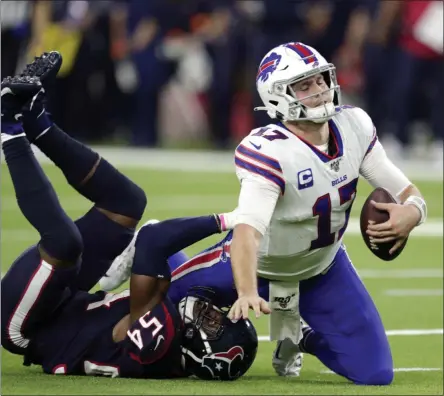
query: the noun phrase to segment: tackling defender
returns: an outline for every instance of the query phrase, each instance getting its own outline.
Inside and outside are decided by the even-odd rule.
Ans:
[[[257,350],[257,334],[248,319],[233,324],[211,300],[211,292],[202,288],[192,288],[175,306],[166,295],[169,285],[169,267],[153,251],[149,262],[137,259],[140,264],[132,269],[130,289],[117,294],[88,292],[108,269],[112,261],[129,244],[146,205],[146,197],[143,191],[92,150],[71,138],[51,121],[43,106],[44,90],[40,81],[47,84],[60,68],[61,56],[53,52],[36,59],[22,75],[3,80],[1,88],[2,126],[1,140],[6,162],[13,182],[18,204],[23,214],[40,235],[41,240],[17,258],[2,280],[2,319],[1,334],[2,346],[11,353],[24,355],[25,365],[40,364],[45,373],[69,375],[100,375],[113,377],[150,378],[170,378],[194,375],[203,379],[233,380],[243,375],[251,366]],[[64,212],[51,185],[34,156],[29,142],[33,142],[61,169],[70,185],[95,204],[91,210],[74,222]],[[157,250],[174,261],[174,253],[197,240],[222,231],[219,215],[174,220],[168,224],[173,230],[167,245],[156,244]]]
[[[252,131],[237,148],[235,160],[241,185],[238,209],[223,218],[235,230],[219,243],[178,266],[172,265],[173,282],[168,295],[179,300],[189,285],[206,285],[218,290],[219,305],[232,305],[230,316],[235,319],[248,316],[249,306],[257,312],[269,313],[268,300],[273,308],[270,323],[271,338],[279,342],[273,356],[273,365],[279,376],[299,375],[303,351],[317,356],[327,367],[357,384],[376,385],[389,385],[393,378],[393,363],[390,348],[380,316],[371,298],[349,259],[342,242],[355,196],[359,174],[375,187],[384,187],[398,200],[399,204],[375,204],[376,208],[390,212],[390,220],[382,224],[368,226],[368,232],[377,244],[397,239],[393,252],[402,244],[414,227],[425,221],[426,205],[419,191],[387,157],[378,139],[372,121],[362,109],[341,105],[340,88],[336,82],[335,69],[317,51],[300,43],[288,43],[272,50],[262,61],[257,77],[257,85],[269,115],[279,122]],[[135,245],[142,250],[152,243],[146,238],[132,243],[101,282],[102,286],[113,288],[124,280],[130,268]],[[155,226],[163,236],[163,222]],[[301,328],[301,316],[309,326]]]
[[[367,232],[376,244],[396,240],[392,252],[400,247],[414,227],[424,222],[426,215],[426,204],[420,192],[388,158],[378,139],[372,120],[362,109],[341,105],[340,87],[337,83],[334,65],[327,61],[314,49],[297,41],[277,46],[267,53],[260,64],[256,79],[257,88],[265,106],[255,110],[265,110],[275,122],[254,130],[242,140],[235,153],[236,172],[241,185],[231,249],[231,261],[238,298],[231,308],[229,316],[234,319],[247,318],[250,307],[257,314],[271,312],[270,322],[271,338],[279,342],[273,357],[273,365],[277,372],[285,376],[290,362],[300,351],[298,345],[301,338],[300,315],[311,328],[305,331],[303,349],[315,355],[330,369],[358,384],[390,384],[393,378],[393,363],[389,345],[380,316],[344,249],[343,241],[360,174],[373,186],[386,188],[398,200],[397,204],[374,203],[375,208],[389,212],[390,220],[381,224],[369,224]],[[258,295],[257,275],[270,280],[270,305]],[[284,307],[280,301],[289,301]]]

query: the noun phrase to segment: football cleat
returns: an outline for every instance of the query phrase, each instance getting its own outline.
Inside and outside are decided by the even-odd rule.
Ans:
[[[114,290],[128,280],[131,274],[135,251],[135,245],[139,231],[144,227],[151,224],[156,224],[160,220],[152,219],[142,225],[135,233],[130,243],[120,255],[115,258],[110,267],[103,277],[99,280],[99,284],[102,290],[107,291]]]
[[[22,76],[15,76],[13,77],[7,77],[2,80],[1,85],[1,102],[2,120],[3,122],[18,121],[21,117],[22,108],[26,103],[31,101],[34,96],[42,89],[42,85],[38,77]]]
[[[16,76],[14,77],[7,77],[2,80],[1,85],[1,116],[2,126],[1,131],[2,143],[14,137],[25,136],[21,122],[22,116],[22,110],[25,104],[32,101],[33,97],[42,89],[42,85],[38,77]]]
[[[20,76],[39,77],[42,84],[46,90],[50,84],[55,81],[56,76],[59,71],[63,61],[62,55],[56,51],[52,51],[50,52],[44,52],[40,57],[35,57],[33,62],[27,64]]]
[[[279,376],[294,377],[299,377],[302,368],[303,358],[303,354],[299,348],[299,346],[295,344],[288,338],[277,342],[277,347],[273,354],[272,365],[275,371]]]
[[[44,52],[41,56],[34,58],[34,61],[28,64],[19,76],[38,77],[42,83],[43,89],[23,108],[23,124],[29,141],[33,142],[48,132],[53,124],[52,117],[46,110],[46,99],[45,90],[48,90],[54,82],[62,64],[63,59],[60,53],[56,51]]]

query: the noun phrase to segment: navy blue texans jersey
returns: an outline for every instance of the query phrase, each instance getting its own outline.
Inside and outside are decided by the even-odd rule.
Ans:
[[[46,373],[71,375],[98,375],[114,377],[149,378],[170,378],[185,376],[181,366],[180,338],[182,323],[179,314],[168,298],[148,312],[132,325],[123,341],[117,343],[113,341],[113,327],[129,313],[129,289],[117,294],[100,291],[93,294],[85,292],[78,292],[58,309],[50,322],[45,324],[32,338],[24,363],[40,364]]]

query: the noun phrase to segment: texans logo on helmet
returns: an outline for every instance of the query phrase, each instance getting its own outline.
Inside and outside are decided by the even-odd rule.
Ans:
[[[220,352],[205,356],[202,361],[202,367],[206,367],[212,374],[213,378],[218,379],[218,378],[227,379],[234,379],[238,378],[241,374],[239,370],[232,374],[231,369],[232,364],[235,360],[239,359],[241,362],[244,358],[244,352],[243,348],[239,346],[236,346],[231,348],[228,352]]]
[[[269,56],[265,58],[261,64],[260,64],[256,80],[260,80],[264,83],[268,78],[271,73],[275,71],[281,59],[281,55],[278,54],[273,52]]]

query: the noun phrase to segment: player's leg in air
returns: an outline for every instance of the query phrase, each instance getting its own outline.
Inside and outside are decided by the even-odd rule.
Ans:
[[[56,194],[35,158],[25,134],[21,122],[16,120],[23,104],[31,99],[40,89],[40,83],[29,79],[10,79],[2,82],[1,101],[2,118],[1,131],[2,148],[15,191],[18,206],[27,220],[40,233],[40,240],[37,245],[31,247],[16,259],[1,281],[1,315],[2,319],[1,334],[2,347],[13,353],[24,355],[29,344],[29,337],[37,325],[47,319],[69,293],[68,286],[72,286],[77,274],[79,262],[83,248],[81,235],[74,223],[65,213],[61,207]]]
[[[389,385],[393,379],[393,362],[390,348],[383,324],[376,307],[365,287],[355,270],[344,248],[341,248],[336,256],[334,265],[324,274],[300,282],[300,311],[302,317],[310,327],[303,328],[304,334],[300,346],[303,351],[317,356],[321,362],[336,373],[343,376],[357,384],[366,385]]]
[[[16,194],[18,204],[24,216],[39,233],[41,238],[37,245],[31,247],[18,257],[2,280],[2,345],[12,353],[25,354],[31,335],[76,288],[86,290],[94,285],[110,264],[115,255],[119,254],[131,239],[134,229],[144,210],[146,201],[143,191],[132,183],[89,149],[69,137],[49,120],[44,110],[40,96],[36,96],[42,87],[38,78],[24,76],[2,81],[2,146]],[[29,140],[33,141],[63,172],[73,187],[97,205],[75,224],[64,212],[50,183],[36,160],[30,147]],[[23,111],[25,128],[19,119]],[[47,65],[50,72],[53,65]],[[113,193],[111,186],[119,193]],[[97,258],[98,263],[91,261]]]
[[[121,253],[131,240],[137,223],[142,217],[146,204],[145,193],[134,183],[116,169],[97,153],[69,136],[52,121],[44,106],[45,93],[43,89],[33,100],[32,105],[23,112],[23,124],[28,140],[39,148],[64,174],[68,183],[83,196],[95,204],[83,217],[75,221],[83,240],[82,263],[76,284],[78,290],[89,291],[106,272],[115,257]],[[25,69],[24,74],[39,77],[45,89],[49,91],[63,60],[58,52],[52,52],[37,59]]]

